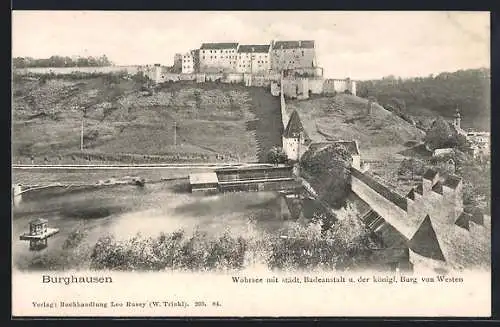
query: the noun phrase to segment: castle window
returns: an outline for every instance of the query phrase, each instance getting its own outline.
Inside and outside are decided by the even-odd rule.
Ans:
[[[205,57],[205,56],[203,56],[202,58],[204,61]]]
[[[302,50],[302,56],[304,56],[304,50]]]

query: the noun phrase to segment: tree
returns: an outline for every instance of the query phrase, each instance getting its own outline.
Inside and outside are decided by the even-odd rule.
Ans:
[[[292,223],[290,228],[284,232],[286,237],[274,237],[271,241],[271,252],[267,260],[270,269],[288,270],[332,269],[342,270],[357,267],[367,262],[372,250],[374,242],[370,239],[370,233],[362,224],[357,216],[357,212],[349,206],[339,211],[339,219],[328,229],[321,228],[323,223],[321,219],[312,221],[305,226],[298,223]]]
[[[322,199],[334,208],[339,208],[343,206],[346,198],[350,190],[350,169],[352,165],[352,156],[342,144],[334,143],[317,152],[309,149],[304,155],[301,161],[301,166],[304,172],[312,186]]]
[[[268,162],[272,163],[276,165],[284,163],[287,161],[287,157],[282,148],[278,146],[275,146],[269,150],[267,158]]]
[[[394,97],[391,100],[391,101],[396,109],[401,112],[404,112],[406,109],[406,105],[405,100]]]
[[[401,175],[411,175],[412,179],[415,175],[421,175],[425,172],[426,166],[425,162],[421,160],[414,158],[410,158],[408,159],[404,159],[401,163],[398,170],[398,174]]]
[[[439,148],[444,148],[456,145],[456,138],[448,122],[447,122],[442,118],[440,117],[434,121],[427,133],[424,139],[426,146],[431,150]]]
[[[389,77],[380,80],[360,81],[357,86],[358,92],[361,97],[376,96],[382,106],[392,105],[395,109],[399,107],[391,100],[395,98],[404,101],[406,110],[419,118],[421,112],[423,116],[429,116],[429,112],[435,116],[452,117],[458,105],[463,116],[463,123],[472,127],[488,130],[490,126],[490,83],[490,69],[471,69],[448,73],[443,73],[433,76],[404,79],[399,79],[395,82]],[[400,110],[404,110],[401,106]]]

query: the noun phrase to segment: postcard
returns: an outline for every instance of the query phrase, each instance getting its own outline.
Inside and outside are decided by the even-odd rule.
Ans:
[[[110,11],[12,11],[12,317],[75,317],[79,316],[150,317],[216,316],[221,317],[365,317],[369,316],[482,317],[491,316],[490,19],[489,12],[319,11],[312,12]]]

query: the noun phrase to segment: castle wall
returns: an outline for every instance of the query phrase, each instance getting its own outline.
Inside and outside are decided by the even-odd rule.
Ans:
[[[323,88],[323,92],[326,94],[343,93],[347,90],[348,90],[354,95],[356,95],[356,82],[349,79],[325,79],[324,82]]]
[[[411,238],[413,230],[403,222],[407,219],[407,212],[377,192],[371,187],[366,184],[363,180],[354,175],[351,175],[351,190],[357,195],[388,222],[392,225],[407,238]]]
[[[243,74],[237,73],[227,73],[224,75],[224,79],[223,81],[227,83],[242,83],[243,81]]]
[[[447,266],[446,262],[430,259],[426,257],[420,255],[409,249],[409,260],[412,265],[414,270],[420,272],[418,273],[423,273],[427,272],[432,273],[436,273],[436,270],[446,270]]]
[[[321,94],[323,93],[323,89],[324,81],[322,78],[312,78],[308,80],[309,91],[310,90],[312,94]]]
[[[83,73],[110,73],[125,72],[132,75],[137,73],[142,69],[141,66],[134,65],[132,66],[116,66],[94,67],[38,67],[20,68],[14,69],[14,73],[19,75],[36,74],[49,74],[51,73],[64,75],[71,74],[76,72]]]
[[[294,81],[296,80],[286,79],[282,79],[283,91],[284,96],[288,98],[294,99],[297,98],[298,94],[298,84]]]
[[[280,91],[281,89],[278,83],[273,81],[272,80],[270,87],[270,91],[273,96],[280,96]]]
[[[286,109],[286,105],[284,93],[284,89],[283,80],[281,81],[280,90],[280,100],[281,100],[280,104],[283,129],[283,131],[285,130],[287,125],[290,118],[288,114]]]

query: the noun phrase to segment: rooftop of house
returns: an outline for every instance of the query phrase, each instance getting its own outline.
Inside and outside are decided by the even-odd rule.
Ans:
[[[210,50],[231,49],[235,49],[238,47],[238,43],[203,43],[201,47],[199,48],[202,50]]]
[[[312,40],[300,40],[298,41],[275,41],[273,45],[273,49],[288,49],[307,48],[314,48],[316,43]]]
[[[270,48],[270,45],[240,45],[238,48],[238,53],[268,53]]]
[[[189,175],[189,180],[191,185],[202,184],[214,184],[218,183],[218,178],[216,173],[214,172],[205,172],[203,173],[193,173]]]
[[[352,155],[360,155],[360,154],[357,142],[353,140],[354,141],[346,141],[341,140],[337,141],[317,142],[315,142],[310,144],[309,146],[309,150],[315,152],[319,152],[325,149],[329,146],[336,144],[338,144],[344,146],[347,151]]]
[[[31,219],[30,224],[41,224],[48,223],[48,220],[46,219],[40,218],[36,218],[32,220]]]

